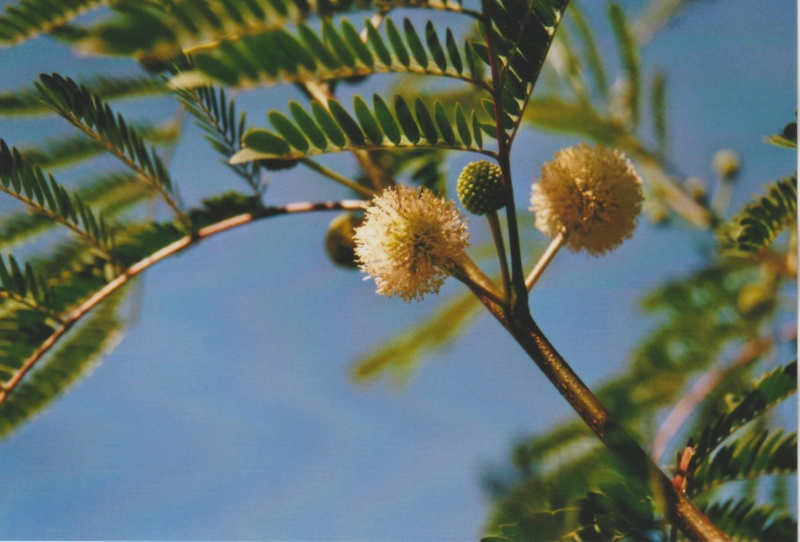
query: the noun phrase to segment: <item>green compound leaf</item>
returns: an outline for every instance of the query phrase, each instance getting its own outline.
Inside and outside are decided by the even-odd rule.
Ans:
[[[718,234],[720,238],[723,252],[733,255],[746,255],[753,254],[770,245],[783,230],[797,223],[797,177],[795,175],[770,184],[766,196],[762,196],[747,206],[733,219],[720,228]]]
[[[46,357],[34,373],[28,376],[0,406],[0,436],[7,437],[33,416],[45,408],[82,377],[87,375],[119,341],[124,331],[124,324],[119,315],[124,298],[124,293],[118,293],[98,307],[93,313],[64,339],[55,350]],[[1,351],[0,362],[5,361]]]
[[[380,96],[373,95],[373,111],[362,97],[355,95],[353,104],[354,114],[349,113],[337,100],[328,100],[329,111],[315,101],[311,102],[312,114],[307,113],[297,101],[290,104],[290,110],[295,121],[278,111],[270,111],[267,115],[278,133],[258,127],[248,130],[243,137],[244,148],[234,154],[229,163],[235,166],[258,160],[274,159],[295,161],[310,155],[360,149],[375,151],[387,149],[415,147],[478,152],[490,156],[495,156],[495,152],[482,150],[472,144],[473,140],[480,143],[480,136],[471,135],[466,113],[459,104],[456,123],[459,130],[460,141],[456,136],[454,127],[442,103],[436,101],[433,115],[421,98],[415,102],[416,119],[403,98],[398,96],[395,101],[396,120],[389,108]]]
[[[480,305],[474,297],[468,294],[463,294],[446,302],[425,319],[402,332],[386,344],[382,345],[373,352],[355,361],[352,367],[352,376],[357,382],[367,383],[384,376],[390,377],[397,383],[405,382],[425,356],[447,347],[479,313]]]
[[[754,419],[795,393],[797,388],[797,362],[795,361],[783,367],[779,367],[761,378],[751,391],[745,395],[730,411],[719,416],[716,420],[705,427],[693,441],[696,442],[695,461],[698,465],[724,440],[745,424]]]
[[[784,434],[783,430],[772,431],[764,430],[753,430],[731,439],[726,445],[719,448],[713,456],[695,466],[688,477],[686,489],[688,495],[695,495],[713,488],[723,483],[738,480],[748,480],[767,475],[797,473],[797,433]]]

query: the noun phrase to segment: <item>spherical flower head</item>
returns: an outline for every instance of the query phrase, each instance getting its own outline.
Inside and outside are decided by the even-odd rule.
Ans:
[[[466,227],[466,219],[458,210],[453,202],[437,197],[427,188],[414,188],[401,185],[384,190],[365,211],[365,220],[355,231],[356,253],[360,268],[376,281],[377,293],[388,296],[398,295],[406,301],[419,300],[427,293],[436,293],[455,265],[465,257],[469,234]]]
[[[487,161],[479,161],[468,164],[462,171],[457,182],[457,192],[462,205],[471,213],[479,215],[502,208],[505,204],[505,196],[502,181],[502,172],[500,167]]]
[[[550,237],[562,233],[566,236],[566,246],[574,252],[584,250],[595,256],[599,256],[617,247],[626,239],[631,237],[641,210],[643,196],[641,180],[631,164],[621,152],[601,146],[593,147],[583,144],[556,152],[553,161],[543,165],[541,181],[533,185],[530,210],[536,213],[536,227]]]

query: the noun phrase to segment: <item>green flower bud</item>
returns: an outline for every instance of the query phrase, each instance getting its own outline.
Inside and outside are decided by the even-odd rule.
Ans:
[[[501,169],[495,164],[485,161],[479,161],[468,164],[460,174],[457,184],[457,192],[462,205],[470,212],[477,215],[482,215],[490,211],[495,211],[505,206],[505,197],[503,189]]]

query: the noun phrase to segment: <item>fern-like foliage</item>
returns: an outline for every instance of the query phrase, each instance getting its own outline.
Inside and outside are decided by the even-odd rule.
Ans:
[[[176,94],[186,108],[194,117],[197,125],[205,132],[207,140],[216,151],[222,156],[223,160],[236,174],[247,182],[257,195],[264,190],[261,180],[263,161],[254,161],[243,164],[230,164],[228,159],[240,149],[241,140],[247,126],[246,113],[237,116],[235,101],[227,96],[224,88],[211,86],[203,86],[192,89],[177,89]]]
[[[719,415],[717,419],[702,430],[690,444],[696,446],[694,460],[697,465],[706,458],[723,441],[748,422],[763,414],[768,410],[795,393],[797,388],[797,361],[778,368],[763,376],[754,387],[726,412]]]
[[[767,194],[748,205],[731,221],[720,228],[720,237],[724,249],[730,253],[737,253],[752,254],[770,245],[781,232],[792,225],[797,223],[797,176],[793,175],[771,184],[767,190]]]
[[[499,87],[501,100],[493,106],[496,116],[498,111],[502,118],[494,120],[508,131],[513,130],[519,125],[529,97],[537,80],[550,45],[563,16],[567,4],[567,0],[498,0],[486,4],[489,6],[490,31],[496,46],[496,54],[500,61],[498,73],[500,79],[493,84]],[[490,53],[486,43],[474,43],[473,48],[480,59],[489,66]]]
[[[797,472],[797,433],[784,434],[783,430],[769,431],[748,431],[738,438],[733,438],[728,444],[717,449],[712,457],[696,466],[693,470],[686,487],[687,494],[696,495],[729,481],[754,479],[763,476]]]
[[[75,193],[70,194],[68,190],[56,182],[52,175],[47,175],[37,166],[33,165],[22,157],[17,148],[10,149],[4,140],[0,139],[0,191],[12,196],[26,204],[32,211],[61,224],[69,228],[98,249],[107,254],[112,244],[111,233],[102,215],[96,213]]]
[[[387,10],[394,7],[415,7],[453,11],[463,11],[461,3],[448,1],[390,0],[383,2],[364,0],[349,2],[296,2],[289,0],[234,0],[223,2],[204,0],[180,0],[168,2],[140,2],[133,0],[118,0],[113,6],[117,16],[92,26],[83,34],[88,37],[81,42],[82,49],[107,54],[134,55],[147,65],[157,67],[164,61],[176,57],[183,51],[211,48],[238,37],[278,30],[290,24],[299,22],[312,15],[329,17],[337,13],[370,8]],[[147,33],[137,32],[141,28],[149,28]]]
[[[233,164],[262,159],[297,159],[311,155],[349,150],[368,150],[421,147],[472,151],[494,156],[492,151],[483,149],[482,127],[476,112],[472,111],[468,118],[463,108],[456,107],[453,113],[455,124],[439,102],[434,104],[433,110],[419,97],[414,103],[414,112],[402,96],[395,96],[394,115],[382,98],[375,94],[371,110],[363,98],[355,95],[353,103],[355,118],[335,99],[331,99],[324,105],[316,101],[311,101],[311,114],[296,101],[288,104],[294,121],[278,111],[270,111],[268,116],[277,133],[265,129],[255,128],[248,131],[243,138],[245,148],[230,159]]]
[[[10,397],[0,404],[0,436],[7,436],[41,410],[73,384],[82,376],[87,374],[120,339],[124,331],[124,321],[119,314],[126,296],[121,292],[107,301],[77,329],[60,343],[59,347],[49,355],[47,361],[28,379],[23,382]],[[3,370],[1,365],[0,370],[6,378],[12,375]],[[46,332],[48,328],[40,326],[39,332]]]
[[[90,77],[78,80],[78,86],[88,88],[91,93],[106,101],[137,97],[144,97],[163,94],[167,91],[163,81],[157,77],[138,75],[117,76],[115,77]],[[0,116],[27,116],[54,113],[53,109],[43,100],[39,91],[34,87],[28,86],[0,93]]]
[[[468,72],[452,31],[446,29],[445,47],[431,21],[427,22],[423,39],[410,20],[405,17],[401,30],[389,16],[384,21],[386,37],[368,20],[364,22],[367,38],[365,43],[355,26],[347,19],[343,19],[338,29],[331,20],[323,20],[320,32],[303,22],[294,33],[280,29],[223,42],[211,50],[198,52],[193,57],[198,71],[181,74],[171,82],[174,86],[192,85],[210,78],[229,86],[252,86],[285,82],[324,81],[361,77],[377,73],[412,73],[452,77],[486,88],[490,83],[481,79],[481,70],[475,67],[473,58],[467,61]],[[471,55],[468,42],[464,54]]]
[[[119,174],[115,173],[87,179],[80,188],[75,191],[75,196],[100,216],[107,220],[110,217],[115,217],[140,203],[153,197],[153,191],[146,185],[137,181],[135,174]],[[0,224],[0,248],[9,248],[15,245],[29,240],[33,237],[50,231],[59,226],[59,222],[48,218],[46,214],[26,211],[8,213]]]
[[[106,148],[126,165],[137,173],[144,182],[151,186],[173,210],[177,215],[182,216],[182,212],[176,200],[169,173],[155,150],[146,144],[142,136],[127,124],[122,115],[115,115],[110,106],[84,86],[80,86],[71,79],[55,74],[51,76],[42,74],[36,84],[44,100],[57,112],[69,122]]]
[[[7,265],[0,256],[0,299],[12,300],[22,304],[47,311],[52,304],[53,298],[52,290],[45,289],[40,278],[39,279],[29,263],[22,268],[13,256],[9,256]]]
[[[66,23],[85,12],[107,3],[107,0],[22,0],[16,4],[7,5],[0,17],[0,45],[9,45],[21,42],[39,34],[49,32]]]
[[[715,504],[704,510],[713,521],[736,540],[758,542],[762,541],[779,542],[794,542],[797,538],[797,522],[787,513],[768,506],[760,506],[746,500],[736,500],[732,499],[720,504]]]

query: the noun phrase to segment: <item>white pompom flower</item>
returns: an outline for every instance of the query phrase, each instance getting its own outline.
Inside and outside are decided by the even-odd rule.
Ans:
[[[535,226],[541,231],[552,237],[562,233],[565,237],[565,244],[573,252],[584,250],[596,257],[614,249],[633,234],[643,202],[642,181],[627,158],[621,152],[601,146],[592,148],[584,143],[556,152],[554,160],[543,165],[541,180],[532,186],[530,210],[536,214]]]
[[[454,268],[465,259],[469,235],[466,225],[467,220],[459,211],[453,202],[437,197],[427,188],[414,188],[401,185],[387,189],[373,200],[365,212],[365,220],[355,231],[356,253],[360,269],[376,280],[377,293],[388,296],[398,296],[406,301],[419,300],[427,293],[436,293]]]

